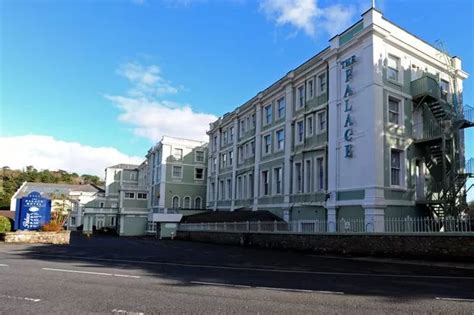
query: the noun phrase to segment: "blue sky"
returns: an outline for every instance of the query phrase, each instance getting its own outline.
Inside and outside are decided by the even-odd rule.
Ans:
[[[17,153],[8,163],[23,163],[19,156],[34,156],[38,167],[50,167],[55,162],[65,169],[77,167],[82,171],[96,172],[115,160],[137,161],[163,133],[202,138],[208,122],[241,104],[328,45],[328,38],[360,18],[360,14],[370,7],[371,0],[345,1],[285,0],[162,0],[69,0],[2,0],[0,4],[0,72],[1,138],[9,138]],[[474,75],[473,44],[473,2],[468,0],[440,1],[376,0],[385,17],[429,42],[442,39],[451,53],[463,58],[463,69]],[[474,104],[473,82],[472,77],[465,82],[464,103]],[[31,143],[44,147],[54,147],[61,151],[55,156],[39,147],[32,153],[23,147]],[[468,143],[468,156],[474,156],[474,143]],[[474,139],[471,129],[466,138]]]

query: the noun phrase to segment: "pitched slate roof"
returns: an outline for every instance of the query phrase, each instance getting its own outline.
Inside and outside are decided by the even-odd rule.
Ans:
[[[258,221],[283,221],[281,218],[266,210],[260,210],[256,211],[248,210],[238,210],[236,211],[222,211],[208,212],[191,215],[187,216],[183,216],[181,223],[202,223],[225,222],[244,222],[249,221],[253,222]]]
[[[106,167],[108,168],[125,169],[136,169],[140,166],[139,165],[133,164],[128,164],[120,163],[122,164],[117,164],[112,166]]]
[[[16,198],[20,198],[29,194],[34,191],[41,193],[43,197],[48,197],[54,194],[68,194],[73,191],[78,192],[82,192],[95,193],[104,191],[100,187],[89,184],[80,185],[66,184],[40,183],[32,182],[27,182],[21,187],[16,196]]]

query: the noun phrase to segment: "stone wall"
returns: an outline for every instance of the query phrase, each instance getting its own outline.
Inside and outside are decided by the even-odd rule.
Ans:
[[[314,235],[292,234],[248,233],[216,232],[188,232],[178,231],[177,239],[224,244],[295,250],[308,251],[315,253],[360,256],[376,256],[422,258],[437,259],[458,259],[474,261],[474,235],[458,234],[432,234],[428,235],[412,234],[322,234]]]
[[[15,232],[9,232],[0,235],[0,240],[2,240],[6,243],[11,243],[46,244],[69,244],[70,240],[70,231],[52,232],[23,231],[17,231]]]

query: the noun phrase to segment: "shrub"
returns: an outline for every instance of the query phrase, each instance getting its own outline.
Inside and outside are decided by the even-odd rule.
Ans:
[[[1,216],[0,217],[0,233],[3,233],[11,231],[11,225],[10,221],[7,217]]]
[[[62,230],[63,228],[64,227],[56,222],[51,221],[51,222],[45,224],[41,227],[41,231],[50,232],[58,232]]]

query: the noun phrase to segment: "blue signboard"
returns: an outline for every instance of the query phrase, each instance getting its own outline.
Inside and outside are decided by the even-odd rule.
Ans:
[[[31,192],[28,196],[18,199],[17,200],[15,219],[14,228],[17,230],[38,230],[41,226],[50,221],[51,209],[51,200],[42,197],[40,193],[36,192]]]

